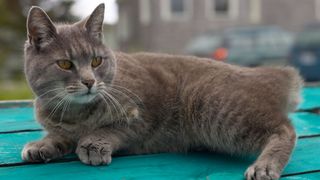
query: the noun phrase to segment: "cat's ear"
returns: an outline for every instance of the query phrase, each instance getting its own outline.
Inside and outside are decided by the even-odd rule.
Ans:
[[[103,25],[104,17],[105,5],[102,3],[96,7],[90,16],[83,21],[78,24],[81,25],[86,29],[86,30],[89,34],[91,36],[99,41],[102,41],[103,33]]]
[[[34,46],[38,48],[41,48],[45,46],[51,42],[55,37],[57,33],[54,25],[47,14],[39,7],[33,6],[29,11],[27,19],[27,30],[29,43]]]

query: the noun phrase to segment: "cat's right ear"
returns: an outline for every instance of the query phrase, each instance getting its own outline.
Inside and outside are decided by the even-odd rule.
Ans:
[[[33,6],[29,11],[27,19],[27,30],[29,43],[39,49],[45,46],[51,42],[55,37],[57,33],[56,34],[56,29],[54,25],[47,14],[39,7]]]
[[[85,28],[89,35],[95,39],[101,42],[102,41],[103,33],[103,25],[104,17],[105,5],[102,3],[96,7],[90,16],[85,19],[81,21],[76,23],[76,25],[82,28]]]

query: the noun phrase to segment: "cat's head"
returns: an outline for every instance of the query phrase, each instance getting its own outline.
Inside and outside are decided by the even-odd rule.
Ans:
[[[27,25],[28,39],[25,45],[25,71],[28,82],[35,94],[40,98],[49,97],[60,99],[62,98],[81,103],[89,102],[103,92],[108,85],[112,83],[115,72],[115,58],[111,50],[106,47],[103,43],[102,37],[102,33],[104,14],[104,4],[100,4],[88,18],[74,24],[54,24],[46,13],[40,7],[32,7],[29,12],[27,20]]]

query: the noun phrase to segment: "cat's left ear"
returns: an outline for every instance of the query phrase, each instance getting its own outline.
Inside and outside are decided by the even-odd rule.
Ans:
[[[32,45],[38,48],[41,48],[45,46],[51,42],[56,36],[57,32],[55,27],[48,15],[39,7],[33,6],[30,10],[27,19],[27,30],[29,42]]]
[[[96,39],[101,42],[102,41],[103,33],[103,25],[104,17],[105,5],[102,3],[96,7],[90,16],[83,21],[78,23],[78,25],[83,26],[89,34],[92,37]]]

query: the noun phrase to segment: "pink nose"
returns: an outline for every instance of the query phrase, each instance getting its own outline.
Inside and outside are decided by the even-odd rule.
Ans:
[[[82,80],[81,82],[85,85],[86,85],[88,89],[91,89],[93,85],[95,82],[95,80],[93,79],[88,79],[86,80]]]

